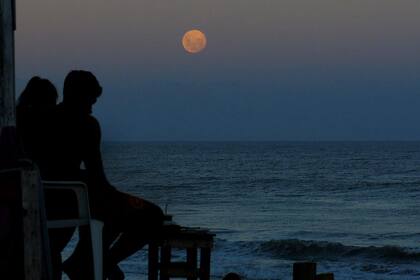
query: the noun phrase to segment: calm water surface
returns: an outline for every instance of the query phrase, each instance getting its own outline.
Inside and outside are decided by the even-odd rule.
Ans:
[[[218,280],[229,271],[238,272],[248,279],[291,279],[291,264],[298,260],[313,260],[319,263],[318,270],[322,272],[333,271],[338,279],[420,279],[420,142],[331,142],[312,143],[306,142],[250,143],[220,142],[216,143],[107,143],[103,145],[104,160],[109,180],[121,190],[152,200],[173,215],[176,222],[182,225],[209,228],[218,234],[212,261],[212,277]],[[144,279],[147,273],[145,252],[139,252],[122,264],[128,279]]]

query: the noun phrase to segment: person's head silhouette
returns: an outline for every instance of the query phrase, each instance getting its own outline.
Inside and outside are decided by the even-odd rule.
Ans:
[[[223,277],[223,280],[241,280],[241,276],[239,274],[232,272],[229,273]]]
[[[58,96],[55,86],[48,80],[36,76],[31,78],[18,99],[16,110],[16,123],[17,131],[21,147],[24,153],[25,157],[35,160],[39,160],[44,153],[44,149],[51,122]]]
[[[79,113],[90,114],[92,111],[92,107],[96,102],[97,98],[102,94],[102,88],[96,78],[91,72],[80,70],[72,70],[66,77],[64,82],[63,97],[63,104],[70,107],[74,110],[81,112]]]
[[[20,96],[18,100],[18,108],[23,108],[38,109],[49,108],[56,105],[57,100],[58,96],[57,91],[55,87],[49,80],[45,79],[36,76],[31,78],[23,91]]]

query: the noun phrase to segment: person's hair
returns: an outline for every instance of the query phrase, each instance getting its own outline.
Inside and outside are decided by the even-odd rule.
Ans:
[[[239,274],[232,272],[229,273],[223,277],[223,280],[241,280],[241,276]]]
[[[19,97],[17,107],[40,107],[51,106],[56,105],[58,95],[57,91],[55,87],[48,79],[44,79],[37,76],[33,76],[35,77],[31,78]]]
[[[100,96],[102,92],[102,88],[96,78],[92,73],[88,71],[78,70],[71,70],[67,75],[64,82],[63,95],[63,103],[76,103],[84,99],[88,96],[96,98]]]

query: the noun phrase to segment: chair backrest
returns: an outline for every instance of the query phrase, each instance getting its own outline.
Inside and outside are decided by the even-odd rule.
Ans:
[[[57,228],[76,227],[84,225],[88,225],[90,230],[90,236],[92,244],[94,280],[103,280],[102,245],[102,234],[103,222],[91,219],[90,212],[88,194],[87,186],[83,182],[69,181],[43,181],[44,190],[72,190],[76,195],[77,199],[79,216],[78,219],[69,219],[51,220],[47,221],[48,228]]]
[[[47,223],[49,228],[75,227],[89,224],[91,218],[90,214],[88,194],[87,187],[83,182],[71,181],[42,181],[44,190],[70,190],[74,192],[76,196],[77,200],[77,204],[79,216],[77,219],[69,219],[49,220]]]

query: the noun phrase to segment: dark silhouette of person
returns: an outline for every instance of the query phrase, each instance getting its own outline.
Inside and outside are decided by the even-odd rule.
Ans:
[[[239,274],[232,272],[231,272],[227,274],[223,277],[223,280],[241,280],[241,276]]]
[[[109,183],[104,172],[101,153],[101,132],[99,123],[92,115],[92,108],[102,93],[102,88],[94,75],[86,71],[77,70],[69,73],[65,79],[63,91],[63,102],[57,105],[54,119],[55,125],[53,149],[54,158],[48,158],[49,162],[45,165],[48,169],[48,177],[60,180],[80,180],[86,183],[88,187],[91,213],[94,218],[104,221],[104,260],[105,276],[109,279],[123,279],[124,275],[117,264],[140,249],[156,236],[161,230],[164,218],[163,211],[156,205],[146,200],[119,191]],[[72,256],[64,262],[63,269],[71,279],[89,279],[86,275],[92,271],[88,261],[90,249],[89,239],[86,232],[80,231],[80,240]]]
[[[51,134],[54,130],[51,119],[54,114],[58,95],[55,87],[49,80],[34,76],[28,83],[18,99],[16,110],[18,139],[25,158],[32,160],[39,168],[43,180],[48,178],[44,172],[46,168],[45,164],[50,157],[51,151],[50,149],[53,139]],[[46,213],[49,220],[54,219],[69,218],[77,216],[76,203],[76,199],[73,194],[63,190],[58,191],[50,190],[45,191]],[[61,279],[61,252],[69,241],[74,231],[74,227],[69,229],[53,229],[49,230],[52,266],[54,279]]]
[[[18,135],[21,142],[21,146],[25,155],[39,164],[45,151],[47,137],[45,137],[49,130],[48,126],[46,124],[53,111],[57,101],[58,95],[55,86],[48,80],[36,76],[31,78],[20,96],[17,103],[16,111]]]

